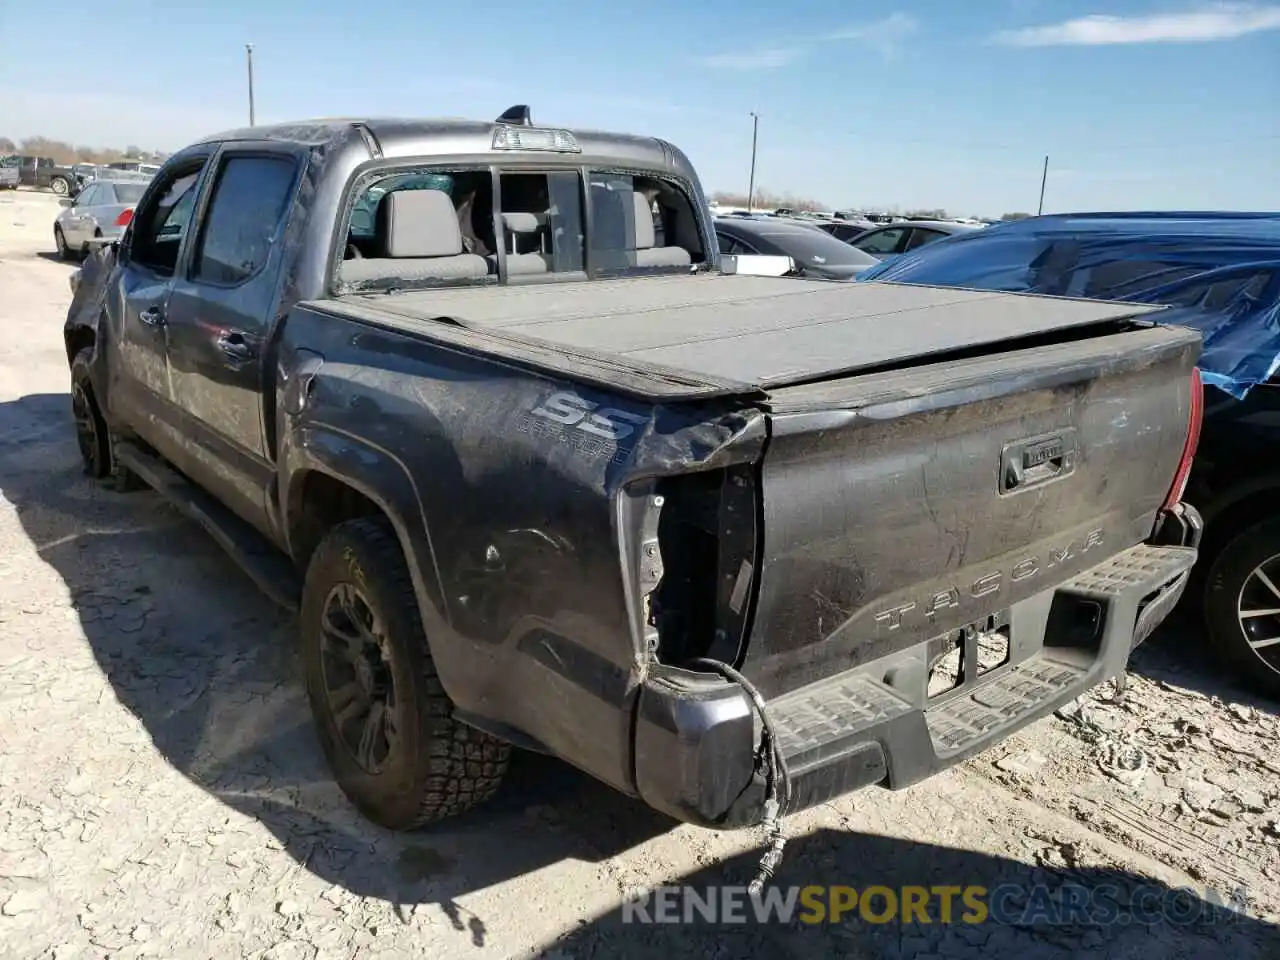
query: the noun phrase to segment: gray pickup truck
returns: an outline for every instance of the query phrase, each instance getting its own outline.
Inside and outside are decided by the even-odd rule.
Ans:
[[[703,190],[684,154],[663,140],[536,126],[516,107],[494,122],[390,120],[304,122],[231,131],[184,148],[155,176],[124,235],[82,266],[64,333],[76,430],[86,472],[120,489],[149,485],[203,525],[271,597],[298,612],[299,651],[320,740],[344,793],[374,822],[404,830],[468,809],[497,790],[513,746],[551,753],[680,820],[726,829],[760,823],[871,784],[902,788],[984,748],[1125,668],[1131,650],[1168,614],[1196,557],[1199,518],[1180,501],[1198,432],[1198,334],[1162,324],[1151,306],[899,285],[739,275],[721,263]]]

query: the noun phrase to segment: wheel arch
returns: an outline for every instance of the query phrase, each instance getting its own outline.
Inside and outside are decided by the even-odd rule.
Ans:
[[[1215,497],[1201,509],[1205,525],[1205,534],[1199,549],[1201,566],[1206,570],[1226,546],[1245,530],[1273,518],[1280,518],[1280,473],[1253,478],[1234,486]]]
[[[448,622],[448,609],[423,506],[406,466],[390,452],[357,437],[315,424],[307,426],[301,443],[298,434],[289,437],[283,450],[282,527],[290,555],[302,570],[325,532],[340,522],[360,516],[383,515],[392,526],[411,573],[430,644],[435,633]]]

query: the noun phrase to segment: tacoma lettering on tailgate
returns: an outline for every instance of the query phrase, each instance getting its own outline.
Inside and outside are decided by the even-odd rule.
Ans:
[[[1095,529],[1083,536],[1047,550],[1043,554],[1025,557],[1003,570],[995,570],[980,576],[964,586],[951,586],[941,590],[933,591],[918,601],[909,601],[886,609],[873,616],[877,626],[889,631],[900,629],[905,619],[910,622],[922,619],[931,619],[944,610],[960,606],[963,600],[995,596],[1005,589],[1008,584],[1022,583],[1061,566],[1102,544],[1103,529]]]

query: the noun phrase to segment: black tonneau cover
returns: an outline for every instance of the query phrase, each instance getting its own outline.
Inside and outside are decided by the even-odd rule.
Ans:
[[[667,370],[691,380],[762,389],[803,382],[1090,325],[1140,317],[1163,308],[1146,305],[891,283],[859,283],[732,275],[691,276],[447,289],[341,298],[399,316],[420,320],[447,319],[464,328],[496,334],[581,357],[623,359],[650,371]]]

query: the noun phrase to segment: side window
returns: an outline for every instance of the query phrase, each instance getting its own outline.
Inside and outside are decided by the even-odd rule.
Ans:
[[[756,255],[756,250],[744,242],[721,233],[717,235],[719,247],[722,254],[739,255]]]
[[[174,271],[182,241],[193,209],[197,185],[204,165],[203,161],[197,164],[180,168],[160,182],[158,190],[133,220],[129,259],[162,275],[171,275]]]
[[[914,228],[905,249],[907,251],[913,250],[923,245],[943,238],[947,235],[940,231],[922,228]]]
[[[292,192],[296,164],[292,158],[283,156],[231,156],[222,161],[213,189],[211,201],[205,214],[193,263],[192,278],[220,285],[238,284],[254,276],[263,266],[269,256],[277,230]]]
[[[79,207],[85,207],[94,205],[103,202],[99,199],[103,186],[90,184],[74,197],[74,206]]]
[[[890,254],[895,252],[905,232],[905,228],[891,228],[874,232],[858,241],[855,246],[866,252],[874,254]]]
[[[590,249],[594,268],[606,272],[617,272],[635,268],[683,267],[702,262],[705,256],[698,220],[686,195],[675,183],[659,178],[596,170],[588,174],[592,214]]]

